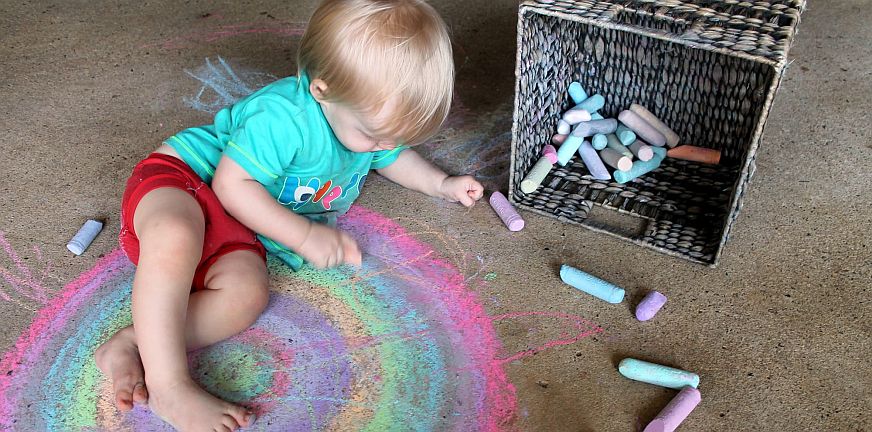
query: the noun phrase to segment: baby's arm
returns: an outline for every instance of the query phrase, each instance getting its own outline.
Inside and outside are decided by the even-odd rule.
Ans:
[[[331,267],[344,263],[360,265],[361,255],[356,242],[348,235],[338,230],[319,223],[315,223],[281,206],[262,185],[252,178],[244,169],[231,159],[225,156],[219,163],[211,186],[227,212],[249,228],[290,248],[318,268]]]
[[[483,186],[471,176],[449,176],[440,169],[433,165],[411,149],[407,149],[401,152],[396,161],[386,167],[377,170],[381,175],[402,186],[428,195],[445,199],[452,202],[459,202],[465,206],[470,207],[483,196]]]

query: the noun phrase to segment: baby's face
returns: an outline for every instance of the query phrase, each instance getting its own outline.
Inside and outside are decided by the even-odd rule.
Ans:
[[[386,116],[391,114],[394,104],[386,103],[380,112],[373,116],[367,116],[357,112],[344,104],[332,102],[321,102],[322,110],[335,135],[342,145],[352,152],[371,152],[383,150],[390,150],[396,148],[398,144],[394,138],[375,136],[372,125],[377,124]]]

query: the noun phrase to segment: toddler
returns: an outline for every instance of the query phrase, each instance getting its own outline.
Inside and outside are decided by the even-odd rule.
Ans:
[[[253,424],[255,413],[206,393],[189,376],[186,353],[221,341],[248,328],[266,307],[269,295],[265,258],[268,251],[296,270],[306,261],[319,268],[361,263],[361,253],[354,239],[334,227],[336,218],[346,212],[358,196],[371,168],[404,187],[471,207],[483,195],[482,185],[470,176],[448,176],[409,148],[433,136],[446,118],[452,97],[454,73],[450,43],[444,22],[424,0],[324,0],[313,15],[300,46],[297,76],[281,79],[217,113],[211,125],[187,129],[171,137],[133,169],[122,198],[120,245],[137,267],[133,283],[132,308],[134,325],[119,331],[95,352],[96,365],[112,380],[117,408],[127,411],[140,402],[179,430],[230,431]]]

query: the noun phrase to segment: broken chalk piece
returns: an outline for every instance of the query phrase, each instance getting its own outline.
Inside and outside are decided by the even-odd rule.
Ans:
[[[688,145],[681,145],[668,150],[667,155],[668,157],[673,158],[699,162],[709,164],[719,164],[721,153],[719,150]]]
[[[638,160],[633,163],[633,167],[628,171],[616,171],[614,174],[615,181],[622,184],[646,174],[658,168],[665,157],[666,153],[665,149],[661,147],[651,147],[651,148],[655,155],[649,160],[645,161]]]
[[[600,151],[600,156],[603,162],[616,169],[622,171],[628,171],[632,168],[633,164],[632,160],[611,148],[606,148]]]
[[[543,149],[542,153],[552,164],[557,163],[558,159],[557,152],[556,148],[552,145],[546,145]]]
[[[614,132],[617,126],[617,120],[613,119],[604,119],[600,120],[593,120],[586,122],[579,123],[572,131],[572,135],[583,137],[589,137],[598,134],[609,134]]]
[[[579,82],[572,82],[568,88],[568,92],[571,98],[575,104],[581,103],[589,97]]]
[[[615,133],[623,144],[627,147],[637,140],[636,134],[631,130],[621,123],[619,123]]]
[[[578,289],[610,303],[616,304],[622,302],[625,292],[623,289],[603,280],[593,276],[571,266],[565,264],[561,266],[560,275],[562,281]]]
[[[637,306],[635,312],[636,318],[640,321],[647,321],[654,317],[657,313],[667,301],[667,297],[657,291],[650,291]]]
[[[103,228],[103,222],[95,220],[88,220],[79,230],[73,238],[68,243],[66,247],[69,250],[77,256],[82,254],[88,247]]]
[[[667,141],[664,135],[633,111],[625,110],[619,114],[618,119],[630,129],[636,133],[638,137],[653,146],[663,147]]]
[[[524,228],[525,222],[502,193],[497,191],[492,193],[489,201],[492,207],[499,216],[510,231],[519,231]]]
[[[604,107],[605,101],[603,96],[599,94],[596,94],[589,97],[580,103],[576,104],[572,109],[579,109],[587,111],[589,113],[593,113],[598,111]]]
[[[636,156],[636,158],[642,161],[647,161],[654,157],[654,153],[652,148],[640,140],[637,140],[629,146],[630,151]]]
[[[632,160],[634,155],[620,140],[615,134],[606,134],[607,140],[607,147],[608,147],[614,150]]]
[[[557,132],[557,133],[563,135],[569,134],[571,130],[571,124],[566,121],[562,119],[558,121]]]
[[[558,158],[558,162],[561,166],[565,166],[579,148],[584,140],[582,137],[577,136],[570,134],[568,138],[565,141],[560,147],[557,152]]]
[[[584,141],[579,148],[578,152],[588,170],[595,179],[602,180],[608,180],[612,178],[604,164],[602,160],[597,152],[588,141]]]
[[[591,120],[591,114],[587,111],[583,109],[572,108],[566,112],[563,116],[563,121],[564,121],[571,125],[575,125],[581,122]]]
[[[625,358],[620,363],[618,368],[620,373],[625,377],[633,380],[647,383],[669,388],[678,389],[686,386],[697,387],[700,379],[697,374],[683,370],[632,358]]]
[[[679,426],[689,415],[701,401],[701,394],[696,388],[690,387],[684,387],[658,414],[646,427],[643,432],[674,432]]]
[[[557,145],[561,145],[566,139],[568,135],[569,134],[555,134],[552,138],[552,143],[553,143]]]
[[[554,165],[547,156],[543,156],[539,160],[528,173],[521,183],[521,190],[525,193],[532,193],[539,187]]]
[[[632,104],[630,110],[636,113],[640,117],[664,135],[667,145],[671,148],[676,146],[680,139],[678,135],[645,107],[638,104]]]

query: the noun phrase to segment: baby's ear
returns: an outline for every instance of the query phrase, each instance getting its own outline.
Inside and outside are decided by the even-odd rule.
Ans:
[[[325,101],[328,88],[327,84],[322,80],[318,78],[311,80],[309,87],[310,92],[315,99],[320,102]]]

